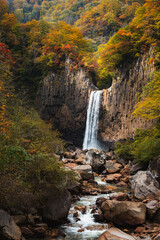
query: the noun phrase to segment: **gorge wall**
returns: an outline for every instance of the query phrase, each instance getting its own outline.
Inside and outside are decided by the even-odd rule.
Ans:
[[[40,111],[43,119],[52,121],[54,128],[59,129],[62,134],[64,139],[69,140],[80,146],[82,145],[83,138],[85,130],[85,127],[87,112],[88,99],[90,91],[91,90],[96,88],[92,83],[90,79],[87,75],[86,72],[82,69],[73,72],[73,66],[71,61],[68,58],[65,63],[65,68],[60,74],[56,74],[52,72],[44,79],[42,87],[39,94],[39,101]]]
[[[83,69],[73,71],[72,62],[68,59],[65,64],[65,69],[60,74],[50,73],[44,80],[39,96],[39,102],[41,114],[44,119],[52,121],[53,125],[56,129],[59,129],[62,134],[64,139],[71,141],[77,145],[82,146],[83,139],[85,130],[88,102],[90,91],[96,88],[91,81]],[[138,94],[142,92],[142,88],[149,79],[151,74],[154,70],[154,65],[149,63],[149,59],[154,58],[151,49],[149,53],[136,60],[131,64],[126,64],[125,66],[121,66],[118,70],[118,77],[113,82],[111,88],[103,90],[103,94],[100,112],[99,135],[101,140],[110,142],[120,140],[118,139],[134,138],[137,128],[148,128],[154,123],[147,121],[145,121],[136,117],[136,118],[132,115],[137,99]]]
[[[126,63],[123,67],[119,68],[118,73],[117,79],[113,81],[112,85],[109,89],[103,90],[103,97],[100,114],[99,134],[103,140],[108,141],[116,141],[120,139],[132,138],[135,136],[137,128],[143,128],[145,129],[151,127],[153,123],[152,121],[146,121],[136,117],[136,118],[132,115],[138,96],[142,91],[143,86],[147,83],[151,76],[151,74],[154,70],[154,65],[149,62],[149,60],[154,58],[152,51],[150,49],[149,53],[136,60],[130,65]]]

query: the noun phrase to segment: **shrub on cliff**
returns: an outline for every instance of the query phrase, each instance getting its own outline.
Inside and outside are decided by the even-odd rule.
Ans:
[[[141,129],[137,130],[137,134],[134,140],[133,141],[129,141],[118,143],[116,145],[116,153],[123,158],[127,160],[131,160],[135,159],[139,164],[146,167],[149,163],[151,161],[156,157],[160,155],[160,125],[158,122],[157,125],[151,129],[147,130],[143,130]]]

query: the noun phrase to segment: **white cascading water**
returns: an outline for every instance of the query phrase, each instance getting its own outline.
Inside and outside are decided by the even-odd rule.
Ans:
[[[100,146],[97,138],[99,121],[99,112],[101,99],[102,93],[104,91],[98,90],[96,91],[92,91],[90,97],[89,104],[87,112],[87,117],[86,126],[85,135],[83,143],[83,150],[86,149],[94,149],[92,148],[100,149]]]

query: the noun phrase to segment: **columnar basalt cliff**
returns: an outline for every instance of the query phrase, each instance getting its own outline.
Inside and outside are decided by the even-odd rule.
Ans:
[[[103,140],[108,141],[116,141],[120,139],[132,138],[135,136],[137,128],[143,128],[145,129],[150,127],[153,123],[150,121],[146,121],[133,116],[132,113],[134,109],[139,94],[142,93],[142,88],[147,82],[150,78],[152,73],[154,70],[154,66],[149,63],[149,59],[153,58],[153,54],[151,50],[150,50],[149,54],[147,54],[137,60],[134,61],[131,65],[127,64],[118,71],[119,76],[115,81],[114,79],[112,85],[109,89],[103,90],[103,97],[101,109],[100,113],[99,134]]]
[[[41,113],[43,118],[47,120],[51,120],[53,122],[53,126],[57,129],[59,129],[65,139],[70,140],[76,144],[82,145],[83,137],[84,136],[86,119],[88,102],[88,97],[91,89],[97,89],[92,83],[83,68],[77,71],[73,71],[73,66],[71,61],[68,58],[65,63],[65,69],[59,74],[51,73],[44,79],[42,88],[41,88],[39,96],[39,102]]]

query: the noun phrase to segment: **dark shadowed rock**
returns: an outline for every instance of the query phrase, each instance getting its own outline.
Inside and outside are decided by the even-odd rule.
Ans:
[[[130,174],[132,175],[136,174],[139,170],[142,170],[142,167],[138,164],[140,163],[134,162],[133,161],[132,166],[130,170]]]
[[[146,208],[145,204],[137,202],[121,201],[111,200],[107,200],[101,204],[101,209],[106,220],[113,222],[119,225],[126,225],[124,224],[132,225],[134,225],[132,226],[142,224],[145,222],[146,218]]]
[[[98,239],[99,240],[134,240],[136,239],[131,236],[121,231],[120,229],[116,228],[111,228],[109,229],[101,235]]]
[[[48,198],[46,205],[43,210],[43,216],[45,220],[49,223],[59,223],[64,222],[67,218],[68,214],[71,204],[71,195],[68,190],[65,189],[61,190],[63,189],[57,190],[59,189],[53,189],[55,190],[51,192]]]
[[[153,160],[150,162],[149,166],[149,170],[160,184],[160,156],[157,157]]]
[[[106,155],[102,152],[101,152],[98,150],[90,149],[92,150],[89,150],[86,154],[86,158],[85,163],[90,165],[92,166],[92,170],[97,173],[102,173],[105,168],[105,163]]]
[[[160,204],[157,202],[159,201],[153,200],[151,201],[146,204],[147,212],[149,218],[152,219],[155,214],[158,210],[159,208],[160,210]]]
[[[140,200],[143,200],[148,197],[153,198],[157,195],[160,190],[157,188],[159,188],[159,184],[153,176],[149,171],[140,171],[136,173],[132,178],[131,186],[134,197]]]
[[[0,210],[0,239],[8,239],[17,240],[21,240],[21,236],[22,234],[20,229],[16,224],[13,219],[8,213],[1,209]]]

